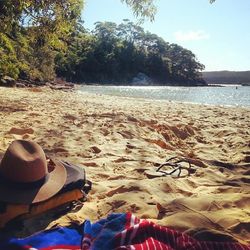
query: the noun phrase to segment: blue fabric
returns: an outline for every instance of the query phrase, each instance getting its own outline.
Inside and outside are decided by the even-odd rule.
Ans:
[[[18,238],[11,239],[1,240],[0,245],[0,249],[8,250],[17,249],[26,249],[22,247],[28,246],[39,249],[45,249],[48,247],[55,246],[53,247],[62,246],[74,246],[72,247],[80,246],[83,233],[82,229],[83,227],[82,225],[74,228],[61,227],[50,230],[47,230],[42,232],[23,239],[16,239]]]
[[[93,242],[91,249],[101,249],[105,250],[112,249],[114,242],[114,238],[116,234],[124,229],[126,222],[126,214],[111,214],[106,218],[92,224],[87,219],[84,224],[80,225],[76,225],[73,227],[59,227],[54,229],[48,230],[38,233],[26,238],[20,239],[16,238],[8,239],[0,239],[0,250],[12,250],[27,249],[28,246],[33,248],[46,250],[48,248],[54,247],[55,250],[59,246],[64,249],[80,249],[83,236],[89,236],[90,240],[99,238]]]
[[[84,227],[84,236],[89,235],[90,239],[97,239],[92,242],[91,249],[96,249],[109,250],[113,248],[116,234],[124,230],[126,224],[126,220],[127,214],[110,214],[107,218],[100,220],[97,222],[92,224],[88,221],[85,222]]]

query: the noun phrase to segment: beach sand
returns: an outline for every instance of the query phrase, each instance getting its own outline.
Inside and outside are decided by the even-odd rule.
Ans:
[[[159,224],[187,232],[197,238],[206,238],[211,234],[226,238],[234,238],[243,243],[250,243],[250,126],[250,108],[210,106],[107,96],[82,93],[75,91],[68,92],[55,90],[45,87],[19,89],[15,88],[0,88],[0,156],[2,156],[10,143],[15,139],[33,140],[39,143],[48,155],[84,167],[86,171],[88,179],[92,181],[93,185],[86,201],[80,211],[69,213],[55,221],[50,222],[47,227],[58,225],[65,225],[72,221],[81,222],[86,219],[93,221],[106,217],[111,212],[131,212],[141,218],[147,218]],[[158,166],[172,156],[184,158],[190,161],[195,172],[183,177],[169,176],[152,178],[148,173],[156,170]]]

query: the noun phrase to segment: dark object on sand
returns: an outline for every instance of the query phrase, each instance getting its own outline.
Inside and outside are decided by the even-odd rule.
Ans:
[[[154,171],[149,170],[144,172],[148,178],[162,177],[166,176],[183,177],[188,176],[191,174],[195,173],[196,169],[192,168],[192,166],[189,160],[188,160],[184,158],[172,157],[168,159],[162,164]],[[184,162],[188,164],[188,167],[184,166]],[[163,170],[164,167],[168,167],[168,170]],[[184,169],[186,173],[182,175],[181,175]]]

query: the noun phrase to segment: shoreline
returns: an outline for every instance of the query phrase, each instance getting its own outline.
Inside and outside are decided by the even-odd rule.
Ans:
[[[87,94],[95,96],[102,96],[118,98],[126,98],[131,99],[137,101],[135,100],[148,101],[146,100],[153,102],[161,102],[171,104],[171,103],[174,104],[175,103],[179,105],[194,105],[212,107],[231,108],[249,109],[250,111],[250,106],[231,105],[215,104],[203,103],[199,103],[184,101],[169,100],[163,99],[152,99],[144,97],[139,97],[125,96],[121,96],[109,94],[96,94],[85,91],[83,91],[79,90],[79,93]]]
[[[51,90],[48,86],[38,88],[0,88],[0,115],[1,119],[0,130],[0,157],[4,153],[10,142],[15,139],[35,140],[42,146],[46,154],[67,161],[85,168],[88,179],[94,183],[87,200],[80,211],[76,213],[70,213],[50,223],[48,227],[55,225],[64,225],[73,221],[82,221],[87,218],[93,221],[105,217],[112,212],[132,212],[140,218],[146,218],[165,226],[192,233],[201,231],[201,227],[210,232],[216,232],[249,244],[250,234],[248,228],[250,207],[249,180],[250,152],[250,135],[249,131],[250,109],[245,107],[226,107],[131,98],[101,95],[72,91]],[[151,179],[146,175],[146,171],[153,170],[171,156],[175,156],[189,159],[196,171],[189,176],[181,178],[166,176]]]
[[[155,101],[179,103],[180,104],[193,104],[202,105],[228,107],[250,108],[250,103],[246,103],[245,99],[244,102],[239,104],[231,104],[232,100],[228,101],[230,102],[226,104],[224,99],[224,103],[208,103],[211,101],[208,99],[207,103],[202,103],[201,100],[196,100],[196,102],[188,100],[189,99],[178,101],[180,100],[171,100],[171,96],[161,97],[157,94],[150,97],[148,96],[146,91],[144,94],[142,92],[138,92],[135,96],[131,95],[126,89],[133,89],[136,91],[141,88],[142,89],[148,89],[146,88],[152,89],[156,88],[156,90],[160,87],[158,86],[115,86],[87,85],[76,85],[75,90],[79,92],[79,93],[84,92],[87,94],[95,94],[99,95],[112,96],[118,98],[128,98],[141,99]],[[102,87],[110,87],[114,89],[102,91],[98,93],[99,89],[98,88],[102,89]],[[162,86],[162,88],[168,89],[175,88],[180,88],[180,86]],[[88,88],[89,86],[94,88],[95,93],[90,90],[90,91],[84,89],[84,86]],[[120,88],[124,88],[126,91],[121,92]],[[119,89],[119,91],[114,91],[115,89]],[[208,85],[207,88],[211,88]],[[120,96],[119,93],[123,93]],[[182,87],[185,88],[190,88],[188,87]],[[166,99],[169,98],[170,100]]]

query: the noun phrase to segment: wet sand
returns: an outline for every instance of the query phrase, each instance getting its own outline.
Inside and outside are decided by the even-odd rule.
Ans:
[[[95,221],[113,212],[132,212],[141,218],[151,219],[159,224],[187,232],[198,238],[207,238],[210,234],[238,240],[243,243],[250,243],[250,138],[250,109],[228,107],[210,106],[107,96],[84,93],[59,91],[45,87],[20,89],[10,88],[0,88],[0,157],[4,152],[12,140],[19,139],[34,140],[42,146],[47,155],[84,167],[88,177],[94,184],[81,210],[76,213],[72,212],[55,221],[49,222],[48,227],[60,224],[65,225],[72,221],[81,223],[85,218]],[[155,177],[154,173],[158,166],[163,163],[169,158],[174,156],[190,161],[193,170],[189,175],[185,175],[185,168],[179,178],[176,171],[173,175]]]

